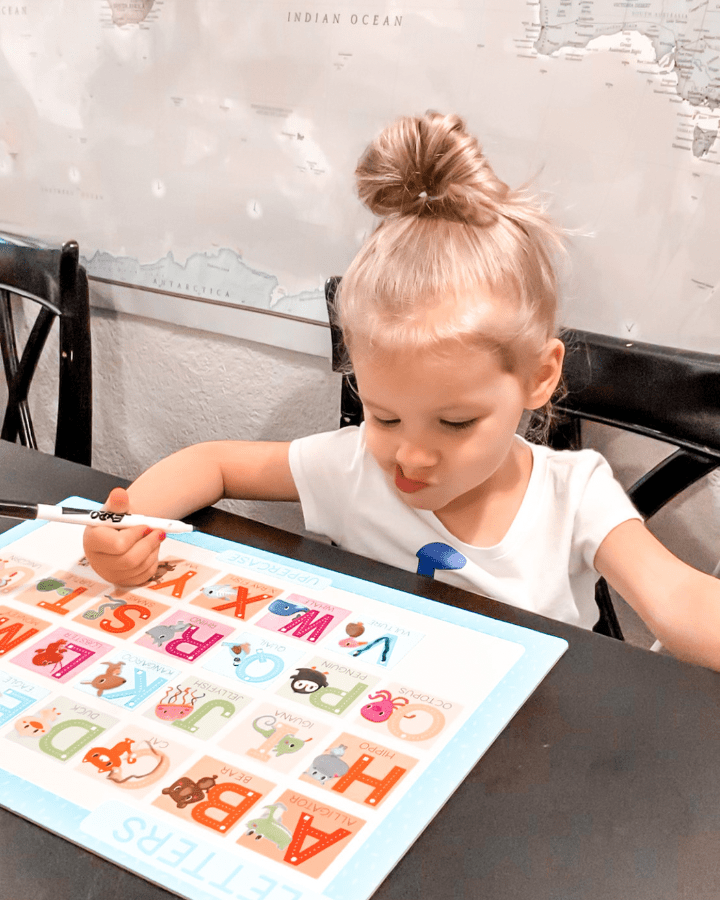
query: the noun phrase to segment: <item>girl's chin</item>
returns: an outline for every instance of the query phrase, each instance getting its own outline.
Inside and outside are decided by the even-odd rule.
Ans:
[[[406,493],[396,489],[396,493],[400,498],[404,504],[412,508],[434,512],[442,508],[446,504],[437,498],[437,495],[433,496],[428,490],[423,490],[412,493]]]

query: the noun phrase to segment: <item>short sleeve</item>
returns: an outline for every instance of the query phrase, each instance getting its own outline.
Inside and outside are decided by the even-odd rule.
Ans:
[[[588,456],[588,464],[575,516],[575,525],[573,537],[576,552],[580,553],[585,564],[593,570],[596,553],[606,536],[616,527],[626,521],[636,519],[643,521],[643,518],[634,506],[623,488],[616,479],[608,462],[599,454],[593,451],[580,451]]]
[[[339,544],[344,542],[344,520],[350,506],[354,471],[362,452],[362,429],[355,427],[348,427],[337,431],[313,435],[291,441],[289,459],[292,475],[299,495],[306,529],[317,534],[323,534]]]

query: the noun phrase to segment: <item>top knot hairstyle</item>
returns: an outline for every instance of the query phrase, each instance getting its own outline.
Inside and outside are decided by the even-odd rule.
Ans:
[[[355,171],[360,199],[381,221],[343,276],[337,303],[338,317],[351,356],[358,346],[371,350],[391,350],[399,346],[434,347],[452,339],[497,350],[506,369],[516,369],[525,355],[541,349],[554,334],[557,303],[556,260],[563,247],[562,232],[550,221],[541,205],[523,190],[512,190],[495,175],[476,138],[467,133],[461,117],[430,112],[421,117],[403,117],[383,131],[365,151]]]
[[[450,221],[482,226],[491,225],[497,218],[499,205],[506,201],[509,191],[508,187],[496,177],[484,156],[477,139],[466,133],[462,120],[457,116],[446,116],[430,113],[422,118],[402,118],[380,135],[367,149],[356,170],[360,199],[378,216],[409,215],[419,217],[436,217]]]

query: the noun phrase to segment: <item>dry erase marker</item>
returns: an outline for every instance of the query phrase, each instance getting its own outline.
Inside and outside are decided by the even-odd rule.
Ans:
[[[177,520],[157,518],[140,515],[116,513],[105,510],[95,510],[40,504],[30,504],[7,501],[0,501],[0,515],[24,519],[37,519],[88,526],[104,525],[116,528],[127,528],[139,525],[169,533],[188,533],[193,531],[193,526]]]

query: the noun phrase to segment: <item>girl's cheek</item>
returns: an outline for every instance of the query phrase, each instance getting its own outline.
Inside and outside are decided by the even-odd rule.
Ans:
[[[366,444],[369,451],[376,460],[381,461],[386,457],[390,449],[386,446],[388,442],[381,439],[377,434],[375,430],[367,429],[366,432]]]

